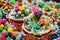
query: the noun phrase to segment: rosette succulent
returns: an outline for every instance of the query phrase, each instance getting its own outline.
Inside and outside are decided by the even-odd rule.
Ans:
[[[22,13],[25,13],[23,14],[27,15],[31,13],[31,9],[25,6],[22,8]]]
[[[28,15],[31,11],[28,7],[25,11],[25,14]]]
[[[35,13],[34,13],[37,18],[39,19],[42,15],[43,14],[42,11],[39,10]]]

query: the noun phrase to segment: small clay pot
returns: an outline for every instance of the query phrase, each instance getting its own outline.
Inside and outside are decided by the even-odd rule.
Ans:
[[[25,24],[23,27],[22,25],[22,31],[21,32],[24,37],[25,40],[51,40],[50,34],[49,33],[51,32],[47,33],[46,33],[42,35],[35,35],[28,31],[30,30],[27,30],[27,32],[24,28]],[[47,36],[47,34],[48,34],[48,35]]]
[[[32,0],[27,0],[31,3],[32,3]]]
[[[24,0],[17,0],[18,2],[22,2]]]
[[[21,27],[24,22],[23,19],[11,19],[7,14],[6,17],[16,28],[16,31],[21,31],[23,29]]]

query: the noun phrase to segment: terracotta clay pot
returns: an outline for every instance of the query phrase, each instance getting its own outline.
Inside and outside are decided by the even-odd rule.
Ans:
[[[18,2],[22,2],[24,0],[17,0]]]
[[[23,29],[21,27],[24,21],[22,20],[24,19],[13,19],[9,18],[8,14],[7,13],[6,17],[9,21],[10,22],[16,27],[16,31],[21,31]]]
[[[30,31],[25,28],[26,25],[23,24],[22,27],[22,31],[21,31],[23,35],[25,40],[51,40],[50,33],[50,31],[45,32],[41,35],[35,35]]]
[[[12,24],[16,27],[16,31],[21,31],[23,29],[21,27],[23,23],[23,20],[22,19],[18,20],[15,20],[9,19]]]
[[[27,0],[31,3],[32,3],[32,0]]]
[[[41,36],[39,35],[29,34],[23,30],[22,33],[24,37],[24,40],[51,40],[51,38],[49,34],[50,33],[46,34],[45,34]]]

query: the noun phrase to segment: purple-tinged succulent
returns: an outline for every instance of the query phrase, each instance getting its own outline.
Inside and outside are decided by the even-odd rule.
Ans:
[[[42,11],[37,11],[39,12],[35,13],[35,16],[39,19],[42,15],[43,14]]]

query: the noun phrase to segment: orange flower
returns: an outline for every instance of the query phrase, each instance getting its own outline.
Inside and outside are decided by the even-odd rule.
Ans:
[[[43,24],[45,20],[43,19],[39,19],[39,23]]]

